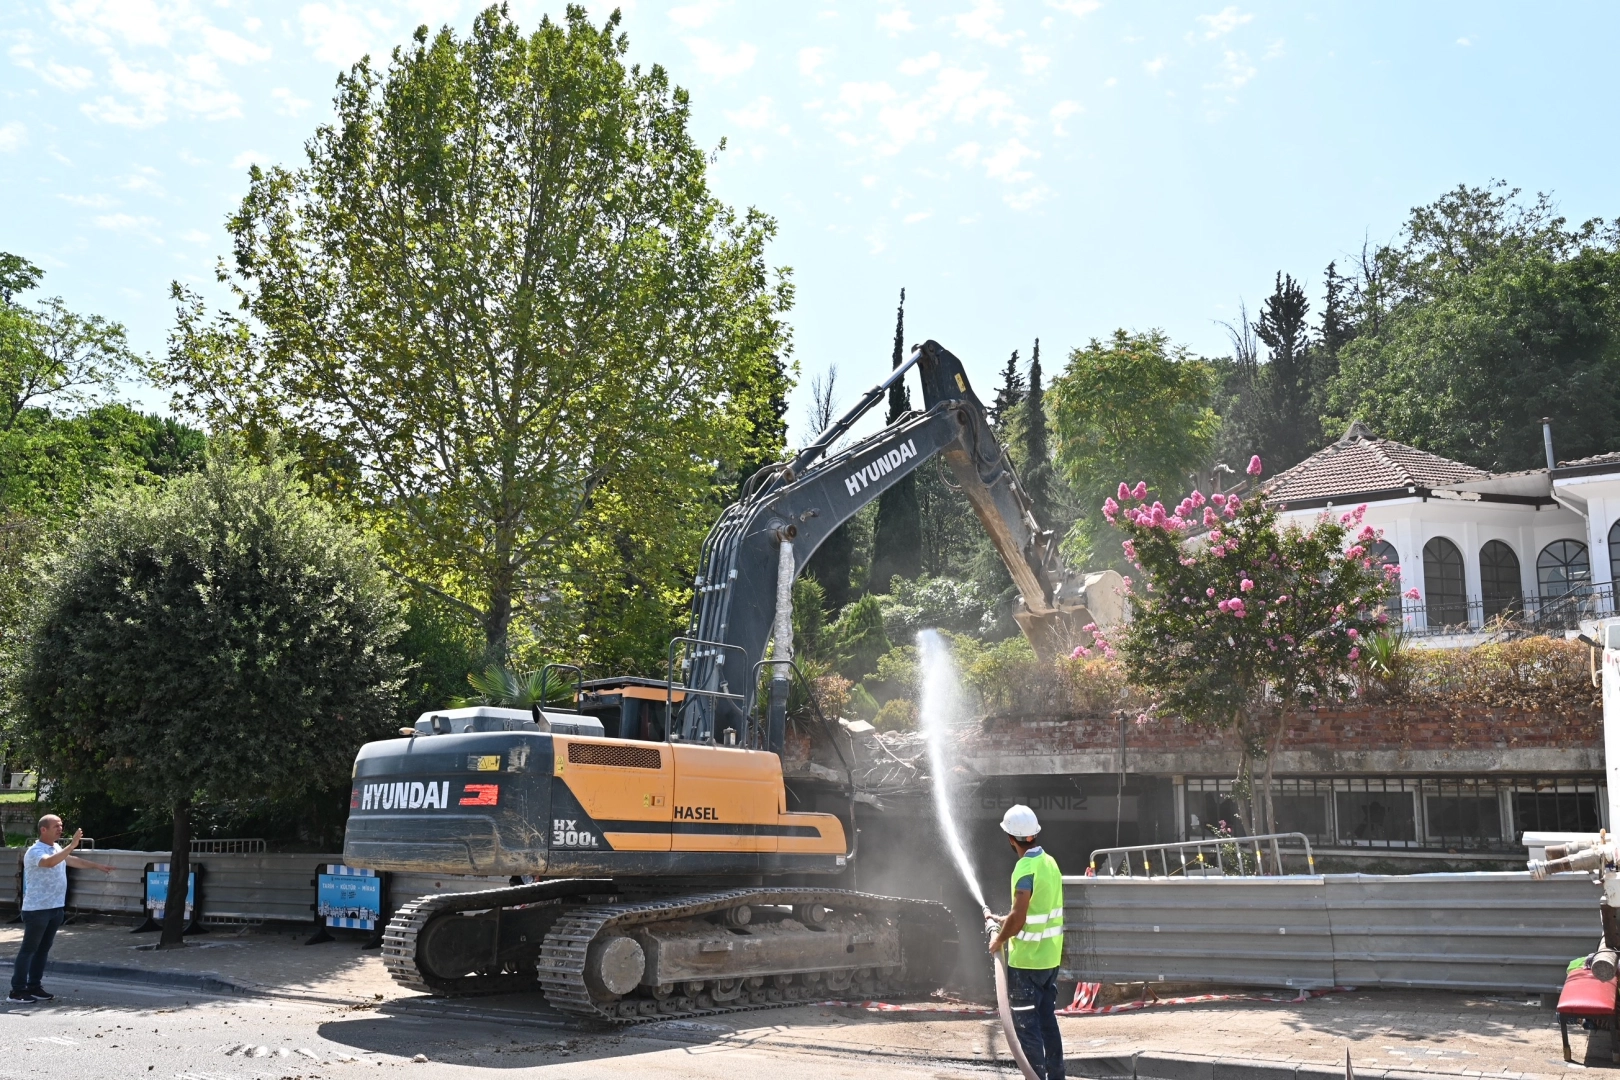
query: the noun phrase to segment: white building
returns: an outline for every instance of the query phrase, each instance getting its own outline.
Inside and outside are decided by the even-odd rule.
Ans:
[[[1506,623],[1537,631],[1572,631],[1584,620],[1614,613],[1614,582],[1620,571],[1620,452],[1558,464],[1556,468],[1496,474],[1379,437],[1357,422],[1341,439],[1261,485],[1267,500],[1281,508],[1282,518],[1307,524],[1328,509],[1338,514],[1366,504],[1365,522],[1383,532],[1382,557],[1401,567],[1401,592],[1416,588],[1421,599],[1392,602],[1407,630],[1440,645],[1478,641],[1488,624]]]

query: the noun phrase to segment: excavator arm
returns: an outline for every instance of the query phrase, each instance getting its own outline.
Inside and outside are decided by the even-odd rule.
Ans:
[[[1076,575],[1063,564],[1053,531],[1041,528],[1007,455],[990,426],[986,410],[972,390],[960,361],[936,342],[929,340],[790,462],[768,468],[750,480],[741,499],[724,512],[704,543],[690,621],[689,637],[716,647],[689,650],[685,670],[670,673],[687,687],[713,693],[689,695],[678,722],[682,739],[708,740],[727,728],[740,729],[750,701],[755,669],[775,631],[775,660],[791,659],[791,583],[819,547],[840,525],[924,463],[941,454],[1004,562],[1022,598],[1014,617],[1038,654],[1046,658],[1089,638],[1081,628],[1092,622],[1107,626],[1123,617],[1117,574]],[[924,409],[906,414],[881,431],[833,454],[832,446],[914,366],[919,371]],[[788,676],[784,665],[773,673],[765,741],[769,750],[781,752]]]

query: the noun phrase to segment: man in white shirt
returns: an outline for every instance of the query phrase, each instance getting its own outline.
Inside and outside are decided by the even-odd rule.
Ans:
[[[24,892],[21,915],[24,926],[24,936],[16,960],[8,1001],[28,1003],[54,998],[41,985],[46,960],[56,932],[64,920],[69,866],[111,872],[113,867],[81,858],[73,854],[82,842],[83,829],[76,830],[69,844],[64,848],[57,843],[65,827],[57,815],[46,815],[39,820],[39,840],[23,853]]]

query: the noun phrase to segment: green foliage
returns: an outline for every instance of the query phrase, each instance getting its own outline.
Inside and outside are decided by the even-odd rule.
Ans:
[[[1093,339],[1086,347],[1072,350],[1066,369],[1053,381],[1049,394],[1057,464],[1082,509],[1079,518],[1063,542],[1065,555],[1074,564],[1084,566],[1108,565],[1116,559],[1118,535],[1101,515],[1100,506],[1111,490],[1110,477],[1126,476],[1145,481],[1154,493],[1184,491],[1189,474],[1205,465],[1220,426],[1211,404],[1215,375],[1208,364],[1188,358],[1159,331],[1133,335],[1119,329],[1107,343]]]
[[[820,583],[814,577],[800,577],[794,581],[792,589],[794,648],[796,658],[826,659],[825,651],[828,646],[825,619],[826,594]]]
[[[48,566],[21,691],[26,745],[43,772],[71,789],[97,789],[136,807],[157,811],[187,803],[243,805],[295,799],[346,781],[357,746],[393,727],[401,665],[390,649],[402,629],[397,600],[370,544],[298,483],[287,460],[253,465],[225,450],[210,457],[204,470],[110,495],[89,513]]]
[[[405,611],[405,628],[395,648],[406,662],[405,684],[400,695],[401,705],[397,718],[401,724],[410,723],[424,712],[444,707],[467,690],[469,676],[478,670],[483,654],[482,638],[460,614],[431,596],[419,595],[411,599]]]
[[[31,309],[16,302],[13,294],[36,287],[45,274],[20,256],[0,252],[0,430],[10,430],[28,408],[50,404],[59,410],[75,411],[95,403],[98,393],[114,394],[117,380],[134,362],[122,325],[99,316],[74,313],[59,297],[40,299]]]
[[[885,633],[882,607],[877,597],[869,595],[861,598],[846,608],[830,631],[832,639],[837,671],[846,678],[856,682],[875,671],[879,658],[891,648],[890,641]]]
[[[1484,188],[1460,187],[1410,214],[1400,244],[1376,250],[1363,273],[1359,336],[1344,346],[1329,404],[1335,426],[1360,418],[1383,436],[1494,470],[1530,469],[1544,463],[1539,417],[1553,416],[1560,455],[1570,459],[1614,449],[1620,442],[1620,238],[1615,225],[1594,220],[1570,227],[1545,195],[1525,204],[1499,182]]]
[[[888,593],[891,581],[896,575],[904,579],[916,578],[922,567],[922,527],[917,474],[912,471],[879,496],[873,534],[873,553],[869,581],[870,592]],[[892,424],[911,409],[909,386],[902,378],[889,388],[886,423]],[[900,366],[904,359],[904,308],[905,292],[901,289],[893,344],[891,370]]]
[[[572,672],[539,670],[530,672],[520,672],[493,665],[482,671],[469,672],[465,679],[476,694],[454,698],[448,703],[453,709],[481,705],[529,708],[535,705],[558,704],[572,705],[575,699],[576,683]]]
[[[890,641],[912,642],[920,630],[934,628],[957,634],[981,635],[993,617],[989,602],[972,581],[957,578],[921,577],[914,581],[896,578],[888,595],[879,597],[885,634]]]
[[[154,376],[176,392],[175,406],[237,428],[290,426],[293,445],[331,457],[339,484],[376,529],[392,567],[416,587],[457,607],[482,630],[490,660],[556,658],[655,672],[688,600],[692,566],[722,488],[781,451],[791,286],[765,262],[774,222],[757,212],[735,213],[708,192],[705,153],[691,138],[689,100],[660,67],[629,67],[616,13],[598,29],[577,6],[525,37],[499,7],[480,13],[467,37],[421,28],[383,71],[364,60],[339,79],[334,120],[307,143],[304,167],[253,169],[249,191],[229,224],[236,252],[232,284],[248,317],[209,313],[178,285],[179,325]]]

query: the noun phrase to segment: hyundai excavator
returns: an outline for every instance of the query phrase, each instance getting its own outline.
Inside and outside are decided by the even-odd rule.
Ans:
[[[863,507],[935,456],[943,458],[999,551],[1022,597],[1014,616],[1039,655],[1086,641],[1088,623],[1107,625],[1122,611],[1115,574],[1076,576],[1063,565],[1053,532],[1041,528],[958,358],[929,340],[793,459],[757,472],[709,533],[701,553],[688,632],[669,647],[669,680],[574,678],[573,711],[482,707],[427,713],[397,738],[365,744],[356,760],[344,855],[349,866],[374,870],[509,877],[510,887],[413,899],[397,909],[383,933],[384,962],[397,982],[439,996],[535,989],[558,1010],[617,1024],[751,1008],[836,995],[928,992],[942,984],[955,961],[956,923],[938,902],[867,894],[846,887],[857,853],[856,784],[785,780],[782,762],[791,684],[799,677],[792,656],[791,585],[820,544]],[[925,407],[840,450],[839,440],[914,367]]]

